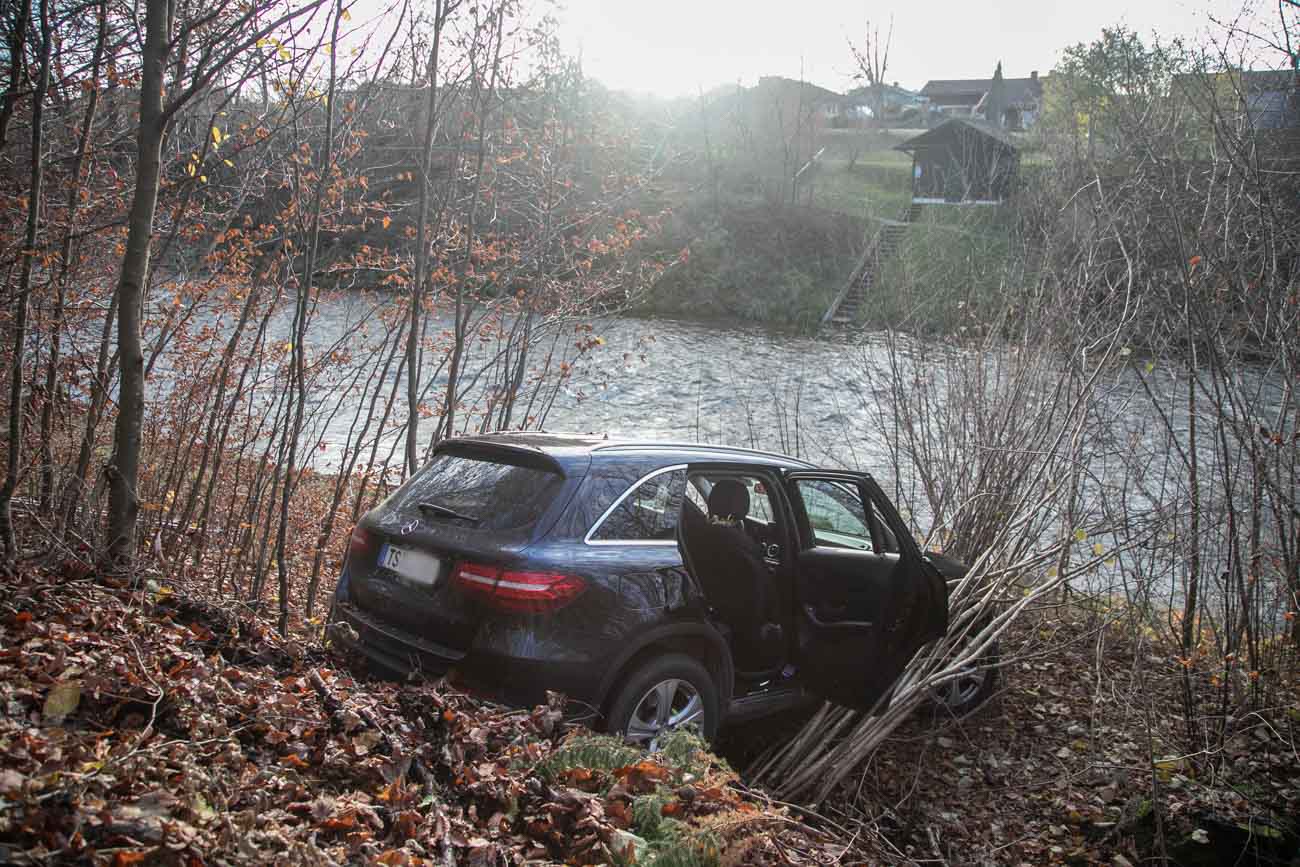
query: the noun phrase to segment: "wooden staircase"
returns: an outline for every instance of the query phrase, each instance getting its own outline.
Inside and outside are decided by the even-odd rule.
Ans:
[[[922,204],[912,203],[904,211],[898,221],[886,221],[869,243],[861,256],[844,288],[822,318],[822,324],[840,327],[851,327],[861,320],[863,311],[881,265],[896,253],[910,225],[918,219],[922,208]]]

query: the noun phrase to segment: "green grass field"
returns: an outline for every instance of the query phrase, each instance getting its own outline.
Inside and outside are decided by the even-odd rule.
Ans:
[[[813,187],[813,206],[836,211],[858,218],[897,219],[910,201],[911,159],[909,154],[896,150],[895,146],[913,135],[915,131],[907,130],[825,130],[818,142],[825,150]]]
[[[895,254],[883,262],[864,313],[866,324],[876,327],[899,326],[927,331],[953,331],[989,300],[1006,279],[1011,259],[1009,213],[1002,207],[934,205],[924,207],[918,221],[904,235]],[[869,226],[880,219],[895,220],[901,218],[911,201],[911,157],[893,146],[920,131],[872,131],[832,130],[822,139],[827,149],[814,185],[813,205],[865,220]]]
[[[919,331],[952,332],[973,321],[983,308],[995,302],[1000,288],[1009,277],[1012,264],[1010,214],[1000,207],[940,205],[924,207],[919,220],[903,236],[895,254],[883,262],[873,290],[875,302],[866,306],[866,323],[879,327],[900,326]]]
[[[829,130],[819,143],[826,148],[815,175],[800,188],[797,204],[776,205],[742,188],[725,189],[717,202],[700,190],[681,193],[660,244],[667,254],[689,247],[690,257],[662,277],[642,309],[652,313],[731,319],[813,328],[851,274],[864,240],[876,234],[883,220],[899,220],[910,206],[912,158],[894,146],[919,131]],[[919,220],[905,235],[896,253],[881,265],[871,301],[864,310],[866,325],[932,332],[955,330],[1005,282],[1011,261],[1009,215],[1004,208],[938,205],[925,207]]]
[[[825,162],[813,183],[813,206],[835,211],[858,218],[897,219],[910,202],[910,180],[911,162],[905,153],[870,153],[870,159],[859,158],[851,169],[847,161],[831,160]]]

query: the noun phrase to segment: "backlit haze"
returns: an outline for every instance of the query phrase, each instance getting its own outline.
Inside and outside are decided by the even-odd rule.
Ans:
[[[799,3],[743,2],[739,0],[568,0],[558,13],[562,43],[568,52],[582,56],[585,73],[612,88],[646,92],[662,96],[690,95],[726,83],[754,84],[762,74],[801,78],[839,92],[852,88],[854,66],[845,38],[860,42],[868,17],[885,32],[893,15],[893,41],[886,79],[917,90],[929,79],[990,77],[999,59],[1008,78],[1027,77],[1031,71],[1049,72],[1065,46],[1096,39],[1103,27],[1122,23],[1145,37],[1195,37],[1207,25],[1207,14],[1228,18],[1243,5],[1223,0],[1097,0],[1064,3],[1005,0],[996,3],[934,2],[871,3],[852,0],[805,0]]]

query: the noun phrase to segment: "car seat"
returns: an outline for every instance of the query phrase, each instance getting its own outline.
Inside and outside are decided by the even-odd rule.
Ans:
[[[699,583],[708,602],[732,632],[732,647],[737,670],[744,674],[767,671],[784,663],[784,632],[773,616],[775,589],[760,545],[749,536],[743,525],[749,508],[749,492],[743,484],[733,479],[722,479],[715,483],[709,495],[707,517],[689,500],[684,501],[680,526],[681,543],[688,567]]]

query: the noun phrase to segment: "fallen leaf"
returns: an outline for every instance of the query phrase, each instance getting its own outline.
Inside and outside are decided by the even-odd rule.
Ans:
[[[66,717],[72,714],[79,705],[81,694],[81,684],[73,680],[54,684],[48,693],[44,704],[42,714],[46,722],[55,725],[61,725]]]
[[[27,777],[14,770],[9,768],[0,771],[0,793],[9,794],[14,794],[20,791]]]
[[[371,730],[362,733],[352,738],[351,741],[354,749],[359,756],[367,755],[375,746],[383,740],[383,736],[380,732]]]
[[[357,825],[357,815],[355,810],[349,809],[330,817],[321,822],[321,828],[328,830],[349,830],[353,828]]]

